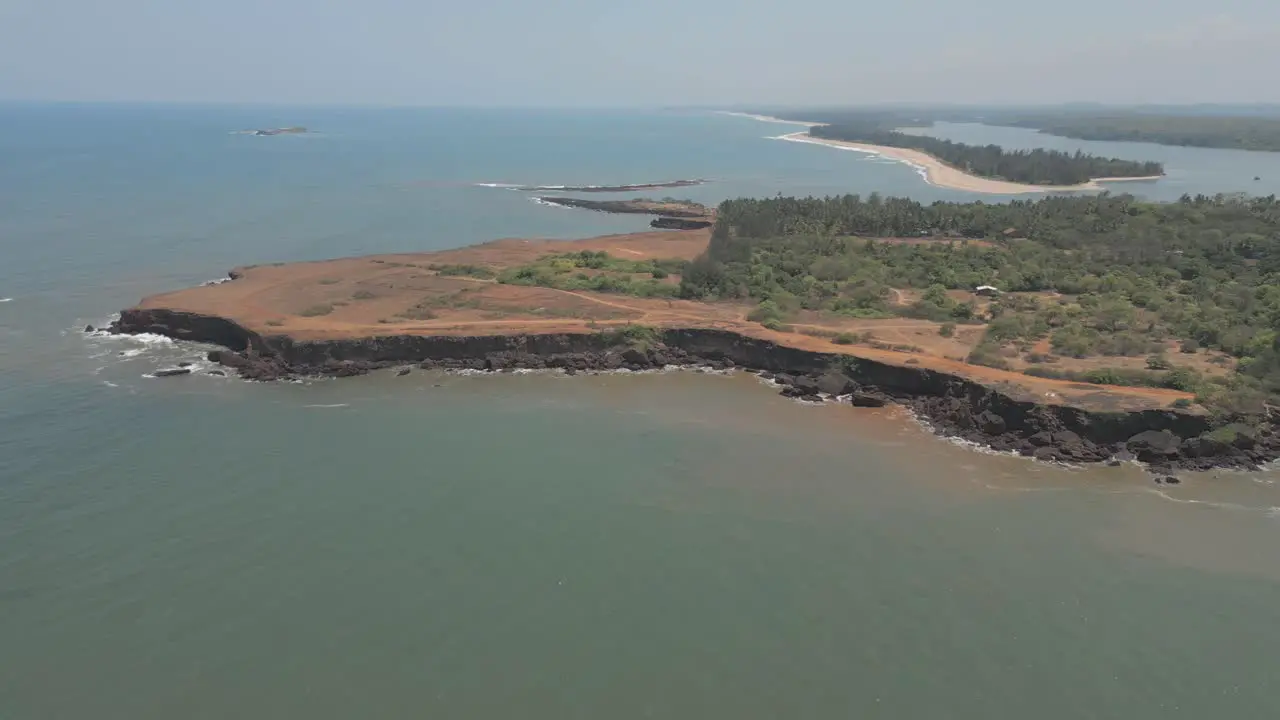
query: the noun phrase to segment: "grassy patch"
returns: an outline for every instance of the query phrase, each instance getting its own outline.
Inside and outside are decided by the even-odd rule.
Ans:
[[[492,270],[484,266],[472,264],[433,264],[428,266],[428,269],[435,271],[438,275],[445,276],[460,276],[471,277],[479,279],[491,279],[496,277],[496,273]]]
[[[302,317],[314,317],[327,315],[333,312],[334,308],[333,304],[317,304],[304,309],[297,314]]]
[[[355,292],[352,296],[352,300],[368,300],[376,298],[376,294],[370,291],[362,289]]]
[[[679,285],[660,280],[683,271],[686,262],[678,259],[630,260],[616,258],[603,251],[583,251],[547,256],[534,262],[504,270],[497,277],[498,283],[546,287],[563,290],[621,294],[642,297],[676,297],[679,293]]]
[[[336,284],[340,282],[340,280],[333,278],[323,278],[318,281],[320,285],[332,285]]]
[[[397,317],[412,320],[428,320],[437,318],[438,314],[430,305],[426,305],[419,303],[397,314]]]
[[[608,343],[616,345],[642,345],[646,346],[658,342],[660,338],[659,331],[653,327],[637,324],[629,324],[621,326],[602,330],[601,335]]]

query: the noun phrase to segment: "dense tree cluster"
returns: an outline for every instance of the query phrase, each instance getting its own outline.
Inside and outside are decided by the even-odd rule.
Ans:
[[[1043,149],[1008,151],[997,145],[974,146],[928,136],[912,135],[869,125],[824,125],[811,128],[810,133],[814,137],[920,150],[929,154],[958,169],[979,176],[1029,184],[1067,186],[1085,183],[1095,178],[1157,176],[1164,174],[1162,165],[1155,162],[1139,162],[1088,155],[1081,152],[1071,153]]]
[[[1130,196],[1053,197],[1002,204],[941,202],[930,204],[873,195],[866,197],[743,199],[722,203],[708,250],[685,269],[680,292],[690,298],[753,298],[783,312],[804,308],[861,316],[902,313],[939,320],[968,321],[975,313],[972,304],[952,300],[945,291],[991,284],[1005,291],[1055,291],[1063,298],[1044,304],[1031,297],[1008,296],[994,306],[987,333],[990,343],[1049,337],[1055,352],[1068,356],[1148,354],[1170,339],[1181,339],[1183,348],[1210,347],[1240,358],[1239,370],[1272,393],[1280,392],[1280,203],[1275,197],[1197,196],[1166,204],[1142,202]],[[905,307],[891,301],[895,287],[925,290],[920,300]]]

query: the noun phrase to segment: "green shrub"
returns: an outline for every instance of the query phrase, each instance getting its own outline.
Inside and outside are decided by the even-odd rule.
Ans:
[[[965,360],[971,364],[1007,370],[1009,366],[1008,362],[1001,356],[999,347],[987,342],[983,342],[973,349]]]
[[[304,317],[312,317],[328,315],[333,312],[334,308],[333,304],[318,304],[309,307],[299,312],[298,315]]]
[[[850,345],[858,343],[861,339],[859,335],[855,333],[843,332],[844,333],[839,333],[832,338],[832,342],[839,345]]]
[[[1176,368],[1165,374],[1163,384],[1166,387],[1179,390],[1186,392],[1196,392],[1204,382],[1202,376],[1193,369],[1185,368]]]
[[[954,336],[956,328],[955,323],[951,322],[941,324],[937,332],[940,336],[949,338]]]
[[[764,300],[746,316],[748,320],[764,324],[768,322],[781,322],[782,318],[782,311],[774,300]]]
[[[1192,401],[1187,398],[1180,398],[1171,403],[1171,407],[1182,409],[1190,408],[1192,405]]]

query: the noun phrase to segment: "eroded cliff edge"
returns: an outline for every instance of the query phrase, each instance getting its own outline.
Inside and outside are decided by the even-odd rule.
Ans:
[[[1280,456],[1280,439],[1269,417],[1218,417],[1175,409],[1104,410],[1043,402],[1013,386],[989,385],[930,368],[888,363],[866,358],[795,348],[725,330],[702,328],[623,328],[598,332],[476,335],[389,335],[350,339],[298,341],[286,335],[259,334],[228,318],[159,308],[134,308],[125,311],[111,329],[124,333],[150,333],[221,346],[210,358],[252,380],[272,380],[306,376],[351,376],[382,368],[418,364],[425,368],[500,370],[519,368],[561,368],[568,372],[601,369],[645,369],[672,365],[734,367],[767,374],[784,386],[783,393],[802,398],[846,397],[859,406],[895,402],[913,410],[940,434],[966,439],[1002,451],[1013,451],[1045,461],[1102,462],[1133,455],[1159,472],[1181,469],[1253,468]]]

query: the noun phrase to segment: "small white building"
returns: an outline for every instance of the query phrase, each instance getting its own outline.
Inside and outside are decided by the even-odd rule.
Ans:
[[[986,297],[994,297],[1000,295],[1001,291],[996,287],[988,285],[982,285],[974,288],[974,294]]]

